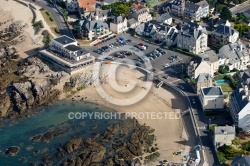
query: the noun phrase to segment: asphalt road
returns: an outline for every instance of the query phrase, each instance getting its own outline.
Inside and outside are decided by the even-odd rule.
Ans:
[[[64,20],[63,17],[52,4],[49,3],[45,0],[37,0],[34,2],[32,2],[43,8],[49,12],[50,12],[58,28],[61,35],[66,35],[72,38],[74,38],[70,30]]]
[[[187,83],[180,79],[177,79],[179,80],[171,84],[179,88],[180,85],[184,87],[183,91],[189,99],[190,103],[191,102],[192,108],[192,112],[194,116],[195,121],[200,137],[200,141],[198,138],[198,142],[201,144],[205,154],[201,154],[204,155],[204,162],[208,164],[210,166],[216,166],[220,165],[212,140],[212,137],[209,131],[209,126],[208,128],[209,122],[209,121],[204,114],[201,104],[198,97],[195,92],[191,85]],[[195,101],[195,105],[193,102],[192,104],[192,99],[196,100]]]
[[[230,9],[230,11],[233,13],[231,14],[235,14],[243,12],[250,9],[250,1],[248,1],[235,7]]]

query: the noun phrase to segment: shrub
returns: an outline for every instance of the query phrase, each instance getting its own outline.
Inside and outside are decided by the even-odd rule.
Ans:
[[[58,35],[59,33],[59,32],[58,28],[55,28],[55,31]]]
[[[50,13],[48,11],[44,12],[49,16],[50,16]]]
[[[46,10],[43,8],[38,9],[41,11]]]
[[[51,16],[49,17],[50,21],[54,21],[54,20]]]
[[[226,75],[225,74],[224,79],[226,79],[230,82],[230,86],[234,89],[238,86],[238,82],[234,80],[234,78],[230,75]]]

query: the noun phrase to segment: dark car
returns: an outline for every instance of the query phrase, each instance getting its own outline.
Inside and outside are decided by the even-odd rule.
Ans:
[[[140,63],[136,63],[136,66],[141,67],[142,67],[142,64]]]

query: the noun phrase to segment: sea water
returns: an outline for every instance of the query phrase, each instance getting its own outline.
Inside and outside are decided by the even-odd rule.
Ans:
[[[114,112],[114,110],[94,104],[81,101],[77,102],[61,101],[57,103],[50,106],[43,107],[44,111],[38,113],[27,118],[21,120],[17,120],[14,124],[6,122],[0,129],[0,166],[13,165],[13,166],[24,165],[28,165],[33,162],[40,162],[42,157],[46,154],[50,154],[51,156],[55,156],[57,149],[60,145],[64,145],[74,134],[82,131],[85,133],[76,137],[87,138],[93,137],[93,133],[100,133],[112,124],[124,122],[124,120],[120,119],[114,119],[110,120],[104,119],[92,119],[88,118],[80,119],[75,119],[73,120],[68,117],[68,112],[105,112]],[[53,138],[49,143],[41,142],[35,142],[28,139],[31,137],[44,132],[69,125],[72,126],[79,126],[73,129],[66,133]],[[11,146],[17,146],[20,148],[19,153],[15,156],[7,156],[5,153],[6,149]],[[37,155],[32,154],[38,150],[42,152]],[[98,127],[93,130],[93,126],[97,126]],[[55,164],[59,162],[57,158],[57,162],[53,163]]]

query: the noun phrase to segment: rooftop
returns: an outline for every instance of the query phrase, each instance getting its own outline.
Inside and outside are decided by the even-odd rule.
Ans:
[[[236,156],[233,160],[230,166],[249,166],[250,164],[250,157],[248,156],[242,156],[244,157],[240,156]]]
[[[71,51],[75,51],[82,50],[82,48],[78,46],[74,45],[69,45],[64,48],[67,49]]]
[[[203,58],[205,60],[210,62],[211,63],[217,62],[218,61],[218,57],[216,53],[212,50],[207,50],[209,51],[206,51],[202,53],[199,54],[199,56]]]
[[[223,95],[223,93],[221,87],[217,86],[216,87],[212,87],[202,88],[202,91],[204,95],[209,96]]]
[[[199,74],[199,75],[196,80],[197,83],[200,83],[205,82],[212,79],[211,75],[208,73],[203,73]]]
[[[95,11],[96,1],[97,0],[78,0],[78,2],[79,8],[83,8],[83,10],[88,12]]]
[[[230,134],[235,134],[235,126],[216,126],[215,129],[215,135],[219,135]]]
[[[73,43],[76,42],[75,40],[65,35],[61,36],[57,38],[51,39],[53,40],[60,43],[64,45],[67,44]]]

